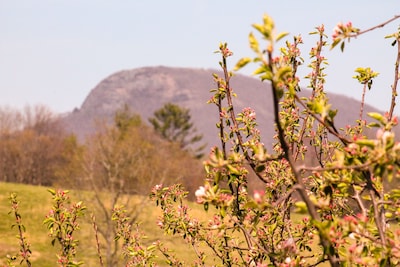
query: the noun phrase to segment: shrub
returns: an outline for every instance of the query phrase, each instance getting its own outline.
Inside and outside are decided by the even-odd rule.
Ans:
[[[266,43],[263,47],[256,34],[250,33],[249,42],[255,56],[242,58],[235,66],[235,71],[252,62],[259,66],[254,72],[261,80],[271,83],[276,131],[274,148],[269,152],[263,145],[257,125],[256,112],[249,107],[237,113],[234,103],[235,93],[230,85],[233,73],[228,70],[228,59],[232,54],[226,43],[219,46],[223,76],[213,75],[216,85],[210,102],[216,106],[220,115],[218,125],[222,146],[213,148],[205,165],[207,176],[205,183],[196,193],[197,200],[207,211],[211,205],[216,211],[211,221],[200,221],[190,217],[181,200],[182,194],[170,194],[176,191],[175,187],[163,188],[159,186],[151,194],[163,211],[159,224],[168,233],[178,234],[189,242],[197,252],[199,264],[203,265],[206,255],[199,249],[204,245],[210,247],[213,253],[212,258],[218,259],[221,266],[317,266],[326,262],[333,266],[397,266],[400,262],[400,232],[396,226],[400,214],[399,189],[390,186],[393,180],[399,178],[400,143],[396,142],[392,128],[398,124],[393,112],[397,94],[398,70],[400,55],[395,60],[395,78],[392,87],[392,102],[390,111],[385,114],[370,113],[372,124],[363,120],[363,101],[360,110],[360,115],[353,125],[341,130],[335,127],[335,117],[341,113],[332,109],[324,90],[326,76],[324,72],[327,62],[322,52],[328,45],[324,27],[320,25],[313,34],[319,37],[316,46],[311,49],[311,73],[304,78],[309,79],[310,97],[303,98],[298,95],[301,90],[296,72],[303,62],[300,52],[301,37],[295,37],[277,52],[276,45],[287,33],[275,34],[273,20],[265,15],[261,24],[253,24],[254,28]],[[365,33],[375,28],[361,31],[348,23],[338,25],[333,35],[332,48],[339,44],[343,52],[346,40]],[[357,68],[355,78],[362,84],[364,95],[367,87],[371,90],[373,79],[379,74],[368,68]],[[265,184],[263,190],[248,192],[247,185],[250,172]],[[376,130],[376,138],[367,138],[363,131],[373,126]],[[308,166],[303,159],[311,156],[317,158],[317,165]],[[394,38],[393,44],[399,46],[399,32],[388,37]],[[398,17],[378,26],[383,26]]]

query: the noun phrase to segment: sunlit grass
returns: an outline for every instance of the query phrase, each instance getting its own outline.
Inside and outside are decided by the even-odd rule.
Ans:
[[[13,255],[19,252],[19,241],[16,237],[18,233],[16,228],[11,228],[15,221],[13,214],[9,214],[11,210],[9,199],[10,194],[14,192],[18,194],[18,199],[20,202],[19,211],[22,216],[22,221],[26,228],[26,236],[28,241],[31,245],[32,255],[32,262],[44,267],[49,266],[55,266],[56,257],[55,259],[56,249],[51,246],[46,227],[42,223],[45,216],[51,207],[51,197],[46,188],[38,186],[31,186],[16,184],[0,183],[0,218],[1,222],[0,227],[0,264],[6,264],[6,255]]]
[[[26,228],[26,235],[28,240],[31,244],[33,266],[39,266],[44,267],[56,266],[58,248],[58,244],[53,247],[45,225],[43,223],[44,218],[51,208],[52,204],[52,199],[50,194],[45,187],[6,183],[0,183],[0,228],[0,266],[5,265],[7,255],[15,255],[19,249],[19,240],[15,237],[18,233],[16,228],[10,228],[15,222],[13,214],[9,214],[11,207],[8,198],[12,192],[17,193],[20,202],[19,211],[22,216],[22,221]],[[189,265],[196,259],[196,255],[192,247],[181,238],[176,236],[166,235],[157,225],[157,220],[162,211],[147,199],[144,205],[137,220],[141,229],[147,237],[144,244],[149,245],[155,241],[159,240],[168,248],[172,250],[177,257],[185,262]],[[85,217],[80,220],[81,229],[75,234],[75,238],[81,241],[77,250],[77,260],[85,262],[83,266],[100,266],[96,248],[96,243],[91,218],[91,203],[86,203],[88,207]],[[205,212],[202,206],[188,201],[191,216],[204,221],[211,218],[212,212]],[[72,201],[77,201],[82,199],[88,199],[91,193],[71,191],[71,195]],[[206,253],[207,257],[207,267],[215,264],[214,260],[211,253]],[[143,205],[141,197],[133,197],[131,205]],[[165,265],[165,258],[158,252],[159,257],[157,261],[161,266]],[[303,215],[293,214],[294,221],[298,221],[302,219]],[[317,242],[312,246],[314,251],[318,247]],[[103,248],[101,256],[105,257],[105,252]],[[207,248],[201,248],[208,252]],[[107,198],[106,194],[103,198]]]
[[[5,265],[7,255],[14,255],[18,253],[19,247],[19,241],[16,237],[18,233],[17,229],[11,227],[15,222],[13,214],[9,214],[11,210],[11,206],[8,198],[12,192],[17,193],[20,202],[19,211],[22,217],[22,222],[26,228],[26,236],[28,241],[31,245],[32,255],[31,259],[34,266],[38,266],[45,267],[56,266],[58,247],[58,243],[53,247],[45,225],[43,223],[44,218],[51,208],[52,204],[51,195],[45,187],[8,183],[0,183],[0,219],[2,223],[0,225],[0,265]],[[150,244],[158,239],[169,248],[182,260],[188,263],[194,260],[195,255],[190,245],[181,239],[175,236],[165,235],[161,229],[156,225],[157,219],[162,213],[154,204],[147,201],[137,220],[141,229],[148,238],[144,242]],[[75,234],[75,238],[81,241],[77,250],[77,260],[85,262],[84,266],[99,266],[93,227],[90,217],[92,211],[88,208],[85,218],[80,221],[81,229]],[[188,203],[195,217],[204,217],[208,216],[199,204]],[[90,194],[88,192],[78,193],[72,191],[71,194],[72,201],[77,201],[79,196]],[[138,196],[132,200],[132,206],[141,201]],[[160,255],[158,261],[161,265],[165,259]]]

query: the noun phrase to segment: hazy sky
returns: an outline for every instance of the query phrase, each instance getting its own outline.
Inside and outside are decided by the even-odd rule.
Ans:
[[[56,112],[66,112],[80,106],[91,90],[102,80],[117,71],[141,67],[162,65],[201,68],[218,68],[219,56],[213,53],[221,42],[228,42],[234,54],[230,64],[234,65],[239,58],[252,55],[248,47],[247,35],[252,29],[250,24],[260,22],[264,13],[271,15],[275,20],[278,31],[287,31],[294,35],[301,34],[305,42],[303,56],[307,63],[309,48],[314,45],[316,37],[307,34],[323,23],[330,37],[337,22],[352,21],[355,26],[365,29],[385,21],[400,13],[400,4],[398,0],[371,1],[361,0],[332,1],[312,0],[299,1],[267,0],[135,0],[0,0],[0,106],[10,106],[20,108],[27,104],[44,104]],[[383,110],[389,109],[391,85],[393,78],[396,50],[384,36],[398,30],[399,20],[375,32],[351,41],[343,54],[338,50],[330,51],[326,48],[325,55],[330,62],[326,89],[360,99],[361,87],[353,78],[355,68],[368,66],[381,73],[366,98],[367,102]],[[250,73],[253,68],[246,68],[245,73]],[[300,73],[304,75],[309,71],[305,69]]]

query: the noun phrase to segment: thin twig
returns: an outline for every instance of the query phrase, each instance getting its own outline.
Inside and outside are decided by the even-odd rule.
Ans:
[[[397,88],[399,77],[399,73],[400,55],[400,37],[398,37],[397,42],[397,57],[395,65],[394,81],[392,86],[392,95],[391,104],[390,108],[389,115],[388,119],[391,120],[393,115],[395,106],[396,104]]]
[[[99,238],[98,233],[98,229],[97,224],[95,218],[95,216],[92,212],[91,216],[93,228],[95,233],[96,245],[97,252],[99,259],[100,265],[103,266],[105,266],[104,265],[101,253],[100,246]]]
[[[354,194],[352,198],[356,201],[362,213],[363,217],[366,217],[367,215],[367,211],[363,202],[361,198],[361,194],[360,193],[354,186],[355,185],[352,185],[354,192]],[[361,192],[362,194],[362,191]]]
[[[372,161],[368,161],[368,162],[358,165],[337,166],[327,167],[308,167],[304,165],[297,167],[299,171],[303,171],[322,172],[326,171],[345,170],[365,170],[374,162]]]
[[[363,113],[364,109],[365,99],[367,84],[368,83],[364,83],[363,89],[361,102],[360,107],[360,111],[359,118],[361,124],[362,121]]]
[[[370,188],[369,192],[374,210],[375,224],[378,229],[379,235],[383,246],[385,247],[387,242],[386,243],[385,228],[385,223],[386,222],[382,221],[380,209],[379,208],[375,197],[376,197],[375,191],[371,189]]]
[[[221,142],[222,150],[224,156],[224,160],[226,160],[226,143],[224,133],[224,124],[223,119],[221,115],[222,113],[222,98],[220,94],[218,97],[218,102],[217,106],[218,106],[219,117],[220,127],[219,126],[220,132],[220,138]],[[221,86],[220,82],[217,83],[219,89]]]
[[[387,21],[370,28],[362,31],[360,31],[351,35],[350,37],[356,37],[358,36],[374,30],[378,28],[381,28],[385,26],[395,20],[400,18],[400,15],[395,15],[395,16]]]

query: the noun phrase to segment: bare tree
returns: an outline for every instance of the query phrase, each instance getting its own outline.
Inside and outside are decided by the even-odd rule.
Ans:
[[[120,204],[124,206],[130,218],[130,223],[135,222],[146,206],[148,195],[152,187],[157,184],[170,184],[187,180],[191,185],[197,180],[200,185],[200,175],[201,165],[175,144],[167,142],[154,133],[151,129],[142,123],[140,117],[131,113],[126,107],[115,114],[113,125],[102,124],[96,134],[87,140],[83,163],[84,174],[81,180],[82,184],[81,188],[87,188],[92,192],[90,198],[86,201],[94,213],[105,252],[106,266],[117,266],[121,263],[117,257],[119,245],[115,238],[114,224],[112,220],[112,209]]]

